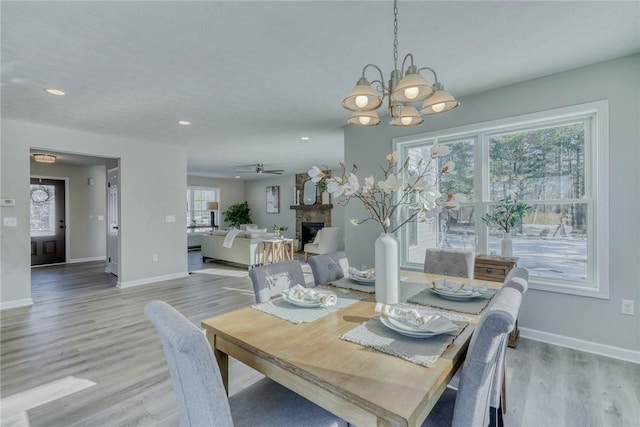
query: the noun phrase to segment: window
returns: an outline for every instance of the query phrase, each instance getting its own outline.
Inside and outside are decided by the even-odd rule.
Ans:
[[[425,251],[428,247],[442,247],[475,249],[477,253],[499,253],[501,233],[497,228],[487,228],[480,218],[492,209],[496,201],[507,195],[516,193],[533,208],[512,233],[513,255],[519,257],[518,265],[529,269],[531,288],[608,298],[608,270],[607,266],[608,242],[607,156],[607,101],[587,104],[410,137],[396,138],[394,142],[401,155],[401,162],[408,157],[412,160],[425,155],[434,143],[449,146],[451,154],[439,161],[454,160],[457,174],[445,176],[440,185],[440,192],[464,193],[468,200],[456,211],[443,211],[430,222],[418,224],[401,232],[401,264],[406,267],[421,268]]]
[[[211,228],[211,212],[207,208],[208,202],[219,202],[219,189],[215,188],[193,187],[187,187],[187,222],[188,232],[199,231],[206,231]],[[216,226],[219,222],[219,219],[216,215]]]

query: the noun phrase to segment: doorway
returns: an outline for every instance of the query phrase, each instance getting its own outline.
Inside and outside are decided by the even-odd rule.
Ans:
[[[118,267],[119,259],[119,219],[118,196],[119,168],[114,168],[107,171],[107,220],[108,224],[107,241],[107,263],[105,271],[119,277]]]
[[[65,191],[65,181],[57,179],[31,178],[30,187],[30,223],[31,245],[31,266],[61,263],[66,262],[66,254]]]

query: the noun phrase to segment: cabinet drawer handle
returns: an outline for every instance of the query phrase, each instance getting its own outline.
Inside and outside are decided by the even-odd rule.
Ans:
[[[490,268],[486,268],[486,272],[489,273],[493,272],[492,271],[492,269]]]

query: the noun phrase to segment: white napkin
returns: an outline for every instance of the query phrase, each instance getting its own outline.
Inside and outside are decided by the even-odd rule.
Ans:
[[[296,285],[287,291],[287,295],[293,298],[304,301],[313,302],[317,302],[323,307],[327,307],[334,306],[337,302],[337,296],[333,294],[321,293],[309,288],[306,288],[300,285]]]
[[[449,281],[445,279],[438,279],[433,282],[435,289],[457,294],[462,295],[467,295],[480,294],[485,293],[489,288],[485,285],[481,286],[477,286],[465,287],[465,284],[462,283]]]
[[[421,326],[427,323],[427,319],[415,309],[412,309],[396,307],[378,302],[375,307],[375,312],[377,313],[409,325],[416,326]]]
[[[360,271],[352,267],[348,268],[348,273],[352,276],[357,278],[368,279],[375,279],[375,271],[370,269],[368,270]]]
[[[449,319],[443,316],[434,314],[430,315],[421,313],[418,310],[398,307],[381,303],[376,303],[375,312],[415,329],[426,332],[437,333],[447,333],[457,331],[458,327]]]

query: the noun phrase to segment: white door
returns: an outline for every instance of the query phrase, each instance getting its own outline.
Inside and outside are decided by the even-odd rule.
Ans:
[[[118,276],[119,246],[119,240],[118,191],[119,169],[117,168],[107,170],[107,221],[108,225],[107,246],[107,262],[106,271]]]

